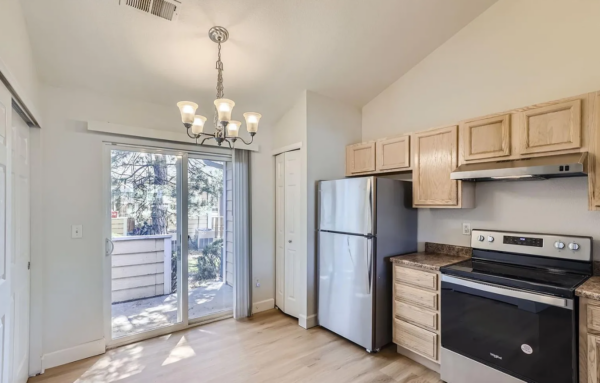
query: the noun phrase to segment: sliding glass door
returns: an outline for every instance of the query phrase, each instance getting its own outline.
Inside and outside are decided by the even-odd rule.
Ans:
[[[107,151],[110,164],[108,197],[109,201],[106,249],[108,276],[106,280],[109,287],[107,293],[111,344],[122,344],[182,329],[191,324],[231,316],[233,304],[233,265],[231,177],[227,170],[232,167],[226,158],[191,155],[185,152],[171,152],[163,150],[108,146]]]
[[[188,315],[190,321],[213,318],[222,315],[231,315],[233,304],[233,251],[231,230],[232,228],[231,173],[229,177],[229,189],[227,182],[227,162],[219,161],[197,157],[189,157],[188,162],[188,252],[187,256],[188,264]]]
[[[182,157],[158,152],[119,149],[111,150],[110,211],[111,271],[111,318],[113,339],[153,330],[183,322],[181,286],[182,271],[178,240],[181,230],[179,217],[182,203],[181,187]]]

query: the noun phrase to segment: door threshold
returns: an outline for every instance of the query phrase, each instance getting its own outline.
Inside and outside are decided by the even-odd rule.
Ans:
[[[156,338],[192,328],[222,320],[233,318],[233,310],[227,310],[225,311],[219,312],[209,315],[191,320],[188,325],[178,324],[157,329],[142,333],[137,334],[112,340],[106,347],[106,351],[150,339]]]

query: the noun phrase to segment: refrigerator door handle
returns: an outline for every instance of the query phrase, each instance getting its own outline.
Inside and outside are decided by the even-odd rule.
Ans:
[[[374,223],[373,216],[373,181],[373,177],[370,177],[367,184],[367,194],[369,210],[368,213],[368,219],[370,222],[370,226],[371,226],[368,233],[366,234],[371,234],[374,232],[373,227]]]
[[[372,240],[368,238],[367,243],[367,271],[368,289],[367,287],[368,294],[371,294],[372,278],[373,273],[372,270],[373,263],[372,246]]]

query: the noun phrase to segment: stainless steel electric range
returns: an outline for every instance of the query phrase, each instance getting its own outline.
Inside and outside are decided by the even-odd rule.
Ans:
[[[453,265],[442,267],[441,308],[441,379],[449,383],[504,383],[525,382],[548,383],[576,383],[578,379],[577,322],[577,301],[574,290],[592,274],[592,238],[587,237],[473,230],[472,235],[473,258]]]

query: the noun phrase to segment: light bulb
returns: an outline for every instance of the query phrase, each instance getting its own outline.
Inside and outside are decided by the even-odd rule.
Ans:
[[[207,119],[206,117],[199,115],[195,115],[192,126],[192,133],[197,135],[203,132],[203,128],[204,124]]]
[[[261,114],[253,112],[248,112],[243,114],[246,121],[247,129],[248,133],[256,133],[258,129],[258,125],[259,121],[262,116]]]
[[[183,102],[178,102],[177,105],[179,107],[182,119],[183,124],[190,124],[194,121],[194,117],[196,110],[199,106],[195,103],[187,101],[181,101]]]
[[[232,120],[231,122],[230,120],[227,126],[227,133],[229,137],[238,137],[239,131],[239,127],[241,126],[241,122]]]
[[[218,114],[218,121],[230,122],[233,108],[235,106],[235,102],[228,99],[222,98],[214,101],[214,104],[217,110]]]

